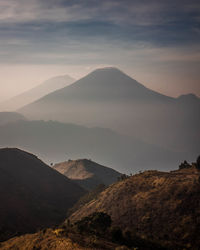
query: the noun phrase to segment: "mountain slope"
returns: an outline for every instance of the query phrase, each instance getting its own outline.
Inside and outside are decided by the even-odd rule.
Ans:
[[[22,120],[26,120],[26,118],[21,114],[14,112],[0,112],[0,125],[4,125],[11,122],[14,122]]]
[[[122,176],[121,175],[121,174],[113,169],[103,166],[92,161],[87,159],[82,159],[78,160],[70,160],[60,163],[55,164],[52,168],[63,174],[74,181],[75,181],[84,188],[88,189],[92,189],[96,187],[101,184],[108,185],[109,185],[117,181],[118,177]]]
[[[196,151],[200,137],[199,131],[200,123],[200,101],[198,97],[195,103],[188,97],[186,102],[183,98],[172,98],[158,93],[147,88],[117,69],[113,68],[106,68],[102,69],[98,69],[69,86],[51,93],[37,101],[22,108],[18,111],[33,119],[57,120],[63,122],[69,122],[89,126],[96,126],[110,128],[116,131],[129,136],[135,136],[150,143],[181,151],[184,150],[197,153]]]
[[[172,249],[197,249],[200,243],[199,239],[200,219],[200,183],[199,185],[200,173],[196,168],[191,168],[170,172],[147,171],[143,173],[135,175],[112,185],[100,194],[98,198],[85,205],[69,217],[71,221],[75,221],[94,212],[99,211],[108,213],[112,218],[115,225],[135,231],[141,236],[166,244]]]
[[[31,154],[15,148],[5,148],[0,150],[0,199],[1,203],[0,208],[0,240],[8,238],[12,235],[28,232],[32,232],[40,228],[53,225],[61,222],[65,217],[67,209],[71,207],[85,192],[82,188],[77,185],[64,176],[49,167],[35,156]]]
[[[60,76],[54,77],[33,88],[18,95],[2,103],[0,103],[0,109],[3,110],[9,111],[13,110],[17,110],[23,106],[33,102],[42,97],[58,89],[60,89],[67,86],[75,81],[74,79],[67,75],[62,75],[64,76]]]
[[[100,239],[96,237],[95,239],[88,235],[88,236],[80,234],[78,235],[74,235],[71,240],[71,238],[65,235],[56,235],[56,230],[48,229],[44,232],[40,232],[33,234],[29,234],[23,235],[19,237],[16,237],[0,244],[0,249],[5,250],[13,250],[11,249],[19,250],[33,250],[37,249],[44,250],[87,250],[101,249],[110,250],[116,249],[119,245],[105,240],[100,238]],[[94,246],[91,245],[95,245],[94,249]]]
[[[128,173],[152,168],[161,169],[173,169],[178,163],[180,158],[185,158],[186,160],[190,160],[189,155],[186,153],[173,152],[157,146],[149,144],[134,138],[121,135],[109,129],[97,128],[89,128],[72,124],[65,124],[51,121],[47,122],[41,121],[24,121],[13,124],[9,124],[0,127],[0,147],[18,147],[33,152],[49,163],[63,161],[67,159],[77,159],[84,158],[91,159],[104,165],[109,166],[123,173]]]

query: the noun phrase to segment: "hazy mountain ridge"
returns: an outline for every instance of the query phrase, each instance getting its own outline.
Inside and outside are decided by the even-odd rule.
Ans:
[[[74,183],[66,177],[62,175],[45,164],[35,156],[31,154],[15,148],[5,148],[0,150],[0,198],[1,202],[0,211],[0,240],[6,239],[13,235],[36,231],[38,229],[61,223],[65,217],[67,209],[73,206],[73,205],[85,192],[82,188]]]
[[[97,163],[87,159],[81,159],[77,160],[69,160],[65,162],[58,163],[53,166],[53,170],[54,169],[71,179],[76,182],[81,186],[84,188],[89,189],[89,190],[94,188],[101,184],[108,185],[109,185],[117,181],[117,180],[121,175],[122,174],[118,172],[113,169],[103,166]]]
[[[199,183],[200,173],[196,168],[192,167],[191,168],[170,172],[147,171],[143,173],[135,175],[112,185],[100,194],[97,199],[93,200],[82,207],[71,216],[70,220],[75,221],[92,213],[98,211],[105,212],[111,216],[115,225],[135,231],[141,236],[163,243],[173,249],[182,249],[185,247],[188,249],[198,249],[199,243],[199,239],[198,234],[200,226],[199,208],[200,200],[200,188]]]
[[[91,159],[104,165],[109,166],[121,172],[128,173],[151,168],[153,167],[159,169],[174,169],[180,159],[184,157],[189,161],[191,156],[185,153],[173,152],[157,146],[148,144],[135,138],[123,136],[109,129],[95,128],[89,128],[72,124],[65,124],[51,121],[47,122],[41,121],[24,121],[13,124],[9,124],[0,127],[0,147],[18,147],[30,151],[39,156],[45,161],[54,163],[63,160],[84,158]]]
[[[159,100],[160,98],[168,101],[173,100],[173,98],[163,95],[147,88],[143,85],[130,77],[118,69],[116,68],[105,68],[101,69],[98,69],[78,80],[73,84],[64,88],[55,91],[43,97],[47,100],[39,100],[42,101],[49,101],[57,99],[62,100],[63,98],[78,101],[86,100],[93,101],[108,101],[115,98],[118,102],[119,98],[125,98],[128,100],[133,97],[134,94],[138,95],[138,91],[139,93],[138,98],[151,98],[155,97]],[[37,103],[40,101],[38,100],[35,102]]]
[[[200,102],[200,98],[194,94],[192,93],[188,94],[180,95],[179,97],[175,98],[180,101],[187,101]]]
[[[198,149],[200,120],[199,116],[200,110],[200,102],[198,97],[194,102],[194,96],[175,98],[166,96],[151,90],[142,85],[119,70],[114,68],[107,68],[103,69],[98,69],[69,86],[51,93],[37,101],[18,110],[32,119],[55,120],[63,122],[69,122],[89,126],[96,126],[110,128],[120,133],[137,137],[151,144],[156,144],[168,148],[180,151],[185,151],[199,153],[194,150]]]
[[[16,96],[2,103],[0,103],[0,109],[3,110],[16,110],[43,97],[44,96],[58,89],[60,89],[67,86],[75,81],[76,80],[67,75],[62,75],[64,76],[58,76],[51,78],[47,80],[41,84]]]
[[[20,121],[22,120],[26,120],[26,119],[22,114],[15,112],[0,112],[0,126],[3,125],[4,125],[11,122],[11,123],[14,122]]]

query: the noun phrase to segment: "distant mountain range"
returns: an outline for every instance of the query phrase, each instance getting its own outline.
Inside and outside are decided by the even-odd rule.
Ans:
[[[59,76],[51,78],[48,80],[37,86],[14,97],[2,103],[0,103],[0,110],[5,111],[14,111],[28,104],[33,102],[50,93],[58,89],[60,89],[67,86],[75,81],[76,80],[67,75],[62,75],[64,76]]]
[[[110,168],[101,165],[97,163],[87,159],[80,159],[78,160],[69,160],[64,162],[58,163],[53,166],[53,170],[54,169],[76,182],[85,189],[91,190],[101,184],[108,185],[109,185],[117,181],[117,180],[121,175],[122,174]]]
[[[12,123],[18,121],[26,120],[26,118],[21,114],[14,112],[0,112],[0,125],[4,125],[8,123]]]
[[[60,223],[64,220],[67,211],[85,192],[82,188],[67,178],[45,164],[35,156],[31,154],[15,148],[5,148],[0,150],[0,241],[7,239],[16,234],[20,234],[30,232],[34,232],[39,229]]]
[[[10,123],[0,127],[0,147],[18,147],[25,150],[30,151],[37,155],[48,163],[55,162],[65,161],[69,159],[79,159],[84,158],[91,159],[103,165],[108,166],[123,173],[128,173],[148,169],[161,169],[166,170],[175,168],[181,159],[190,159],[187,153],[174,152],[151,144],[146,143],[136,138],[121,135],[109,129],[97,128],[89,128],[72,124],[67,124],[51,121],[47,122],[41,121],[18,121],[20,122]]]
[[[113,222],[113,226],[120,227],[126,230],[137,233],[140,237],[164,244],[169,249],[198,249],[200,244],[199,232],[200,220],[200,208],[199,183],[200,173],[196,168],[191,166],[190,168],[169,172],[149,171],[129,177],[112,185],[102,192],[96,199],[92,200],[83,206],[69,217],[70,221],[74,222],[94,212],[104,212],[110,215]]]
[[[200,122],[200,99],[194,95],[190,94],[174,98],[163,95],[147,88],[122,72],[115,68],[98,69],[69,86],[53,92],[34,102],[25,106],[17,111],[32,119],[53,120],[91,126],[110,128],[125,135],[137,137],[151,144],[155,144],[175,150],[193,152],[197,154],[197,149],[199,145],[200,136],[199,132]]]

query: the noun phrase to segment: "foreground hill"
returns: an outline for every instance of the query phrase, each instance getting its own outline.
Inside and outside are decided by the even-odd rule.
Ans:
[[[135,175],[112,185],[100,194],[97,199],[93,200],[78,210],[70,217],[71,221],[76,221],[94,212],[99,211],[105,212],[110,215],[115,225],[120,227],[127,228],[138,233],[141,237],[145,237],[167,245],[172,249],[197,249],[200,244],[199,232],[200,228],[200,174],[196,168],[191,168],[170,172],[147,171],[143,173]]]
[[[8,238],[12,235],[28,232],[32,232],[38,229],[60,223],[65,217],[67,209],[71,207],[85,192],[83,189],[64,176],[49,167],[35,156],[26,152],[13,148],[0,149],[0,199],[1,203],[0,208],[0,240]]]
[[[13,124],[8,124],[5,126],[0,126],[0,147],[18,147],[32,152],[49,163],[63,161],[67,159],[78,159],[82,158],[93,159],[97,162],[99,162],[106,166],[110,166],[123,173],[128,173],[152,168],[153,167],[159,169],[173,169],[178,164],[179,160],[185,156],[188,161],[187,155],[185,154],[170,151],[141,141],[135,138],[124,136],[116,133],[109,129],[97,128],[89,128],[72,124],[65,124],[51,121],[47,122],[41,121],[24,121]]]
[[[101,184],[108,185],[109,185],[117,181],[117,180],[121,175],[122,174],[118,172],[113,169],[103,166],[92,161],[87,159],[82,159],[78,160],[69,160],[64,162],[58,163],[53,166],[53,170],[54,169],[76,182],[84,188],[88,189],[92,189],[96,187]]]
[[[168,250],[168,249],[152,241],[141,238],[136,235],[133,235],[129,230],[129,234],[127,231],[120,235],[115,233],[120,230],[111,226],[112,222],[109,216],[103,213],[95,213],[89,217],[84,219],[80,221],[76,224],[63,225],[59,227],[52,229],[49,228],[34,234],[28,234],[18,237],[13,238],[5,242],[0,243],[0,249],[7,250],[33,250],[37,249],[44,250],[85,250],[129,250],[135,249],[144,250]],[[83,222],[84,226],[80,226]]]
[[[16,112],[0,112],[0,125],[4,125],[11,122],[14,122],[22,120],[26,120],[26,119],[23,115]]]
[[[168,148],[179,150],[193,152],[198,155],[197,150],[200,138],[199,130],[200,124],[200,99],[193,95],[187,95],[176,98],[169,97],[158,93],[147,88],[119,70],[115,68],[102,68],[94,71],[71,85],[56,91],[20,109],[19,112],[32,119],[53,120],[64,122],[69,122],[82,125],[110,128],[120,133],[137,137],[142,139],[151,144],[156,144]]]
[[[119,245],[100,239],[95,239],[96,247],[88,246],[86,245],[91,245],[91,242],[95,240],[94,239],[88,236],[89,237],[83,237],[83,236],[79,234],[76,238],[75,240],[65,236],[60,236],[56,235],[55,231],[51,229],[47,229],[45,233],[41,232],[33,234],[29,234],[18,237],[16,237],[0,244],[0,249],[5,250],[13,250],[11,249],[20,250],[34,250],[36,249],[45,250],[88,250],[101,249],[114,250]],[[78,241],[82,243],[82,244],[78,243],[76,243],[77,237],[79,237]],[[84,246],[83,247],[83,242],[84,242]]]
[[[60,89],[67,86],[75,81],[74,79],[67,75],[62,75],[64,76],[58,76],[47,80],[41,84],[16,96],[2,103],[0,103],[0,109],[5,111],[11,111],[16,110],[22,107],[23,106],[28,104],[58,89]]]

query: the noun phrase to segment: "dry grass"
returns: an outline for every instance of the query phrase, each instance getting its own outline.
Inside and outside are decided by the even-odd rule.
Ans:
[[[136,231],[141,236],[169,245],[177,245],[177,249],[183,246],[187,248],[197,249],[196,246],[200,245],[199,231],[200,227],[200,193],[199,172],[194,168],[193,168],[170,172],[147,171],[141,174],[138,174],[112,185],[102,192],[97,199],[90,202],[71,215],[71,220],[75,221],[96,211],[102,211],[108,213],[111,217],[115,225],[117,225],[123,228],[129,228]]]
[[[84,237],[80,235],[71,235],[68,237],[62,234],[60,229],[53,230],[48,228],[44,234],[42,231],[34,234],[29,234],[14,238],[0,244],[0,249],[5,250],[76,250],[92,250],[96,249],[97,250],[106,249],[111,250],[115,249],[117,245],[106,241],[101,239],[95,239],[89,236],[88,237]]]

